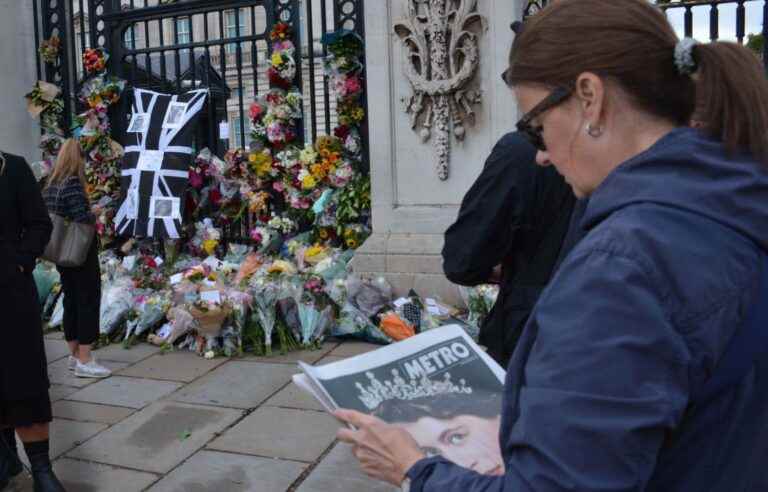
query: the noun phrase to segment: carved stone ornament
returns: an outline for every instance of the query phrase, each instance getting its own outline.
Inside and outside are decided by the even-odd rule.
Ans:
[[[477,11],[477,0],[406,0],[408,18],[398,21],[394,26],[395,31],[401,39],[406,50],[404,72],[413,89],[411,97],[404,101],[414,130],[420,127],[419,134],[424,142],[432,138],[436,153],[438,177],[442,180],[448,179],[451,145],[451,133],[461,142],[466,135],[465,124],[475,125],[475,115],[473,106],[480,102],[481,96],[479,92],[466,88],[477,72],[479,64],[478,31],[485,30],[485,21]],[[475,25],[481,26],[472,30]]]

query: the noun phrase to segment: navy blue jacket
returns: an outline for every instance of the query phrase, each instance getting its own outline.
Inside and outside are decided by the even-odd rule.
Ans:
[[[580,225],[587,233],[565,259],[531,315],[508,368],[500,438],[506,471],[501,477],[483,476],[437,457],[422,460],[409,470],[413,492],[624,491],[764,491],[768,436],[768,365],[764,359],[750,364],[739,382],[703,404],[690,398],[706,384],[758,296],[761,279],[761,263],[768,244],[768,169],[747,157],[727,157],[721,145],[690,129],[676,129],[643,153],[617,167],[592,195]]]

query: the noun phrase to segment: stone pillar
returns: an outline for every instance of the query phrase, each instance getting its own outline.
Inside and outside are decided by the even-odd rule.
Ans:
[[[470,89],[479,90],[483,99],[475,107],[476,121],[474,126],[467,125],[464,142],[458,142],[451,137],[450,173],[447,180],[439,179],[435,166],[435,150],[431,142],[422,142],[418,132],[413,130],[404,103],[413,92],[404,74],[404,47],[393,26],[399,20],[407,17],[407,0],[366,1],[366,45],[372,191],[373,234],[357,252],[352,264],[355,271],[364,274],[384,274],[399,295],[413,288],[422,295],[437,295],[447,302],[458,303],[458,291],[442,274],[441,252],[444,232],[454,220],[463,196],[481,171],[484,162],[498,139],[513,128],[518,116],[513,93],[503,82],[500,75],[506,68],[513,35],[509,25],[523,13],[520,0],[477,0],[478,11],[486,20],[487,30],[479,34],[480,65]]]
[[[36,79],[36,62],[32,0],[0,0],[0,61],[2,65],[0,72],[0,133],[0,150],[24,156],[30,163],[40,160],[40,152],[37,147],[39,143],[40,135],[39,125],[27,113],[24,95],[32,89]]]

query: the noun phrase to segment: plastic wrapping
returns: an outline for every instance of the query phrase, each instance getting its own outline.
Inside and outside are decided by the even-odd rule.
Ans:
[[[103,287],[102,292],[100,319],[100,333],[108,335],[118,328],[133,307],[133,284],[129,277],[122,276],[117,278],[115,281]]]
[[[167,317],[169,321],[170,329],[165,327],[158,335],[149,335],[148,341],[156,345],[173,344],[179,339],[198,327],[192,315],[185,309],[179,307],[175,307],[168,310]]]
[[[39,262],[33,273],[34,278],[38,294],[38,298],[40,306],[43,307],[55,285],[60,283],[60,276],[54,265],[46,262]]]

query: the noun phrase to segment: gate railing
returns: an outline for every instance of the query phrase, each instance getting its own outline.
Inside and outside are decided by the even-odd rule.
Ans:
[[[747,40],[748,46],[760,55],[768,71],[768,53],[764,41],[768,34],[768,1],[764,0],[656,0],[656,4],[666,13],[673,26],[685,37],[694,37],[696,16],[695,11],[708,7],[708,20],[709,40],[713,41],[722,39],[720,14],[725,9],[735,8],[735,41],[742,44]],[[524,18],[536,13],[548,4],[550,0],[530,0],[525,3],[523,14]],[[761,29],[751,32],[747,32],[747,21],[758,17],[761,21]],[[675,18],[678,11],[683,11],[683,17],[681,23]],[[755,38],[758,42],[753,45],[748,41]]]
[[[56,64],[45,64],[38,59],[38,78],[57,83],[63,90],[65,107],[61,128],[70,129],[73,114],[78,112],[76,95],[83,80],[82,53],[89,47],[101,47],[111,54],[109,73],[127,80],[129,85],[173,93],[209,86],[212,96],[196,139],[198,147],[207,146],[220,155],[228,148],[248,147],[250,128],[248,109],[251,101],[269,87],[267,76],[269,46],[268,33],[278,19],[294,26],[297,64],[302,60],[297,80],[305,97],[305,138],[312,141],[319,134],[330,134],[336,123],[334,98],[322,66],[327,52],[320,40],[323,34],[342,28],[349,29],[364,37],[363,0],[190,0],[173,2],[156,0],[33,0],[36,18],[35,29],[37,45],[57,34],[62,43],[60,58]],[[113,133],[120,136],[127,123],[123,118],[112,118]],[[127,114],[129,100],[127,96],[116,109],[116,114]],[[367,156],[367,119],[362,129]]]

